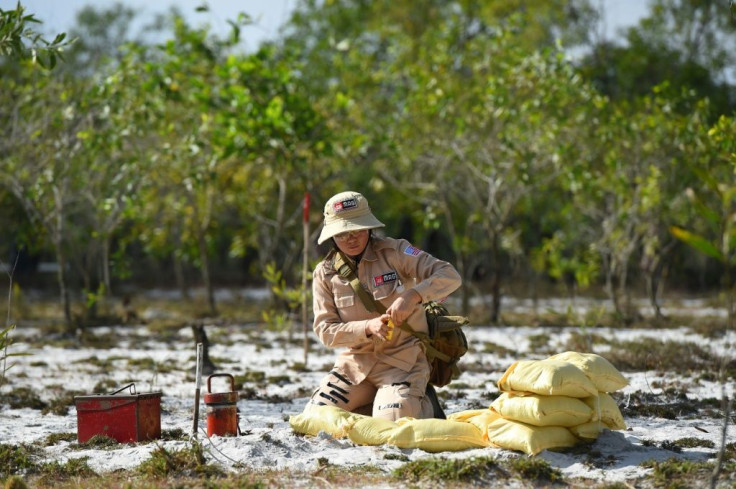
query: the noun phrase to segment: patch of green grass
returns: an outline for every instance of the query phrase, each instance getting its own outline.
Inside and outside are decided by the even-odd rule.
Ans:
[[[130,367],[136,368],[140,370],[157,370],[157,364],[152,358],[148,357],[143,357],[139,358],[127,358],[127,365]]]
[[[397,454],[387,453],[389,454],[385,454],[383,458],[386,460],[396,460],[404,462],[408,462],[409,461],[409,457],[403,454]]]
[[[543,459],[535,457],[520,457],[509,460],[511,468],[520,475],[523,480],[533,480],[539,482],[560,482],[564,481],[564,477],[559,469],[552,467],[548,462]]]
[[[515,351],[505,347],[497,344],[493,342],[485,341],[482,345],[478,350],[483,353],[487,353],[503,357],[509,356],[513,356],[517,353]]]
[[[291,366],[291,369],[296,372],[311,372],[312,370],[302,362],[293,362]]]
[[[687,437],[676,440],[672,443],[681,448],[695,448],[700,447],[711,448],[715,448],[715,443],[710,440],[701,439],[693,437]]]
[[[142,357],[140,358],[131,358],[127,359],[128,366],[139,370],[149,370],[161,373],[169,373],[178,370],[177,366],[172,362],[157,362],[150,357]]]
[[[729,325],[727,316],[722,318],[713,316],[708,317],[692,316],[684,316],[680,317],[672,317],[670,318],[674,324],[685,325],[694,332],[708,338],[721,338],[726,334],[729,329]],[[714,307],[722,307],[722,304],[719,304]]]
[[[59,416],[63,416],[67,415],[70,406],[74,405],[74,396],[84,394],[80,391],[70,391],[62,390],[50,401],[46,407],[42,409],[42,414],[54,414]]]
[[[7,479],[3,487],[6,489],[28,489],[28,486],[24,479],[20,476],[14,475]]]
[[[708,480],[713,469],[713,464],[706,462],[699,462],[675,458],[671,458],[662,462],[650,460],[643,462],[640,466],[653,469],[652,473],[646,478],[650,480],[655,488],[677,489],[682,489],[701,486],[702,482]]]
[[[115,369],[115,362],[124,360],[128,361],[126,357],[112,356],[102,359],[96,356],[92,356],[84,359],[80,359],[74,362],[74,364],[83,365],[87,365],[92,366],[97,368],[99,373],[112,373]]]
[[[222,475],[222,471],[218,467],[207,464],[201,444],[196,442],[179,451],[170,451],[159,445],[152,453],[150,458],[142,463],[138,468],[138,472],[148,477],[158,478],[181,476],[190,476],[195,475],[207,477],[207,478]]]
[[[463,459],[427,458],[410,462],[394,470],[391,475],[396,479],[413,483],[440,482],[451,482],[480,483],[487,481],[496,480],[498,475],[502,472],[496,460],[489,457]]]
[[[365,465],[349,467],[331,464],[327,457],[321,457],[316,460],[317,464],[317,470],[310,476],[322,482],[327,481],[330,487],[347,487],[352,484],[357,480],[364,481],[364,484],[369,484],[374,481],[384,479],[386,475],[377,467],[369,464]],[[310,487],[322,486],[324,484],[316,484],[315,486],[314,481],[310,484]]]
[[[26,387],[19,387],[14,389],[5,396],[5,401],[9,404],[12,409],[18,409],[27,408],[39,410],[43,410],[47,407],[47,403],[43,401],[33,389]]]
[[[83,478],[87,479],[98,476],[89,466],[87,461],[90,457],[82,457],[80,458],[73,458],[68,460],[63,464],[57,461],[42,464],[38,467],[41,474],[41,480],[48,484],[61,480],[67,480],[73,478]]]
[[[32,473],[36,471],[38,467],[34,459],[40,455],[40,449],[24,444],[16,446],[5,444],[0,444],[0,478],[8,477],[12,475],[24,473]]]
[[[545,332],[540,334],[532,335],[528,337],[529,343],[529,351],[532,353],[550,353],[550,346],[551,336]]]
[[[685,394],[672,392],[660,395],[638,391],[629,395],[625,406],[620,409],[624,415],[635,417],[657,417],[674,420],[689,416],[721,418],[723,414],[717,409],[721,401],[714,399],[689,399]],[[612,397],[621,405],[620,393],[612,393]]]
[[[572,332],[564,347],[564,350],[569,351],[574,351],[582,353],[593,353],[593,345],[605,345],[610,344],[610,341],[602,336],[594,334],[584,330]]]
[[[640,338],[635,341],[613,342],[610,351],[606,353],[606,358],[621,371],[632,371],[661,370],[678,373],[686,373],[711,368],[717,365],[718,360],[714,355],[697,344],[689,342],[663,341],[653,338]]]
[[[173,428],[175,429],[162,430],[161,436],[161,440],[166,441],[183,441],[188,439],[188,435],[180,428]]]
[[[292,383],[292,382],[291,378],[287,375],[276,375],[274,376],[269,376],[267,379],[268,382],[272,384],[284,385],[287,384]]]
[[[246,383],[261,383],[265,381],[266,377],[265,373],[262,371],[248,371],[243,374],[235,376],[234,379],[236,387],[242,386]]]
[[[47,436],[44,441],[43,446],[52,446],[64,441],[69,442],[77,442],[77,433],[68,432],[66,433],[53,433]]]
[[[94,386],[93,391],[94,394],[106,394],[115,390],[120,387],[117,381],[107,378],[109,379],[104,379],[100,381]]]
[[[118,441],[111,437],[102,434],[98,434],[91,437],[90,439],[83,443],[79,444],[81,448],[113,449],[119,448],[120,444]]]
[[[114,332],[103,334],[96,334],[86,327],[81,330],[80,343],[84,346],[99,349],[111,349],[120,345],[121,339],[120,335],[119,335]]]

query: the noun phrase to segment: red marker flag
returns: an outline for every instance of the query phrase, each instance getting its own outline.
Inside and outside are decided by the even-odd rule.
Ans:
[[[305,223],[309,221],[309,215],[310,199],[310,195],[307,191],[305,194],[303,206],[303,222],[306,222]]]

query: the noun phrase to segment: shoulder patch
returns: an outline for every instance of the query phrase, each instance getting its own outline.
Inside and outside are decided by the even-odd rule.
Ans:
[[[422,251],[422,250],[415,247],[411,245],[410,245],[404,250],[404,254],[410,255],[411,256],[415,256],[419,255]]]

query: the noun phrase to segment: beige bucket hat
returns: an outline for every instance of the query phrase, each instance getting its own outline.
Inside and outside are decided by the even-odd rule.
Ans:
[[[323,228],[318,239],[320,245],[327,240],[338,234],[345,232],[378,228],[385,226],[372,213],[367,201],[363,195],[357,192],[351,191],[347,191],[336,194],[325,203],[324,214],[324,223]]]

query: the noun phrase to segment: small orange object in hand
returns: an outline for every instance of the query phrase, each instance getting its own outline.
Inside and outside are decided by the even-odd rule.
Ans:
[[[390,318],[387,323],[388,328],[389,328],[385,338],[388,341],[392,339],[394,331],[395,326],[392,320]]]

